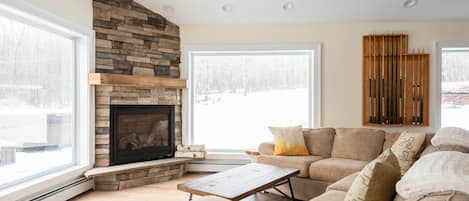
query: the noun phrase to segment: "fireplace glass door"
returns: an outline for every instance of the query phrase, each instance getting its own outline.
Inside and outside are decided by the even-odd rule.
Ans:
[[[111,110],[111,165],[115,165],[133,162],[152,160],[170,157],[174,156],[174,106],[168,106],[156,105],[146,106],[112,105]]]

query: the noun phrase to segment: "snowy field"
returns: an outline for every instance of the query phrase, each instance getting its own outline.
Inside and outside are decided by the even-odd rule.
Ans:
[[[465,105],[465,106],[457,108],[452,107],[442,108],[442,127],[459,127],[467,129],[469,129],[469,105]]]
[[[205,144],[208,149],[224,149],[241,150],[249,148],[256,148],[262,142],[273,141],[272,135],[268,129],[269,126],[281,126],[302,125],[307,128],[308,114],[308,94],[307,89],[295,89],[291,90],[279,90],[267,92],[255,92],[251,93],[246,96],[238,93],[230,93],[209,95],[208,101],[200,101],[195,103],[195,115],[194,122],[195,138],[194,140],[196,144]]]
[[[16,181],[20,179],[26,179],[29,177],[51,169],[68,165],[71,165],[73,162],[72,147],[59,149],[31,152],[16,152],[16,163],[4,166],[0,166],[0,187],[8,183]]]
[[[442,110],[442,127],[459,127],[469,129],[469,82],[447,82],[442,84],[443,97]]]

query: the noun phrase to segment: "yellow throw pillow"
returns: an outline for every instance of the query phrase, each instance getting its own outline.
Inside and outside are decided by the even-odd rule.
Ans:
[[[303,155],[310,155],[305,144],[304,138],[301,126],[295,126],[293,127],[269,127],[269,129],[274,136],[275,142],[274,155],[296,156]]]
[[[392,201],[395,196],[395,184],[399,181],[400,177],[400,170],[398,166],[398,161],[395,155],[388,149],[379,156],[378,158],[366,165],[356,178],[353,183],[346,195],[345,201]]]
[[[425,141],[425,137],[426,137],[425,133],[413,133],[405,131],[401,134],[396,142],[392,145],[391,150],[396,156],[398,158],[399,164],[401,171],[401,175],[404,175],[411,166],[415,162],[417,155]]]

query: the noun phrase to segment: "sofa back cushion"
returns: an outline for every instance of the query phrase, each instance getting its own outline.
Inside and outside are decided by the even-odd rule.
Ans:
[[[375,159],[381,152],[384,141],[384,137],[385,133],[381,130],[370,129],[366,128],[338,128],[335,135],[334,140],[331,156],[335,158],[342,158],[358,160],[366,161],[370,161]]]
[[[391,148],[394,143],[396,142],[399,137],[401,133],[402,132],[386,132],[385,135],[385,139],[382,150],[384,151]]]
[[[331,156],[333,141],[334,141],[335,129],[331,128],[325,128],[313,129],[307,128],[309,129],[303,129],[303,132],[306,145],[310,154],[325,157],[327,158]]]

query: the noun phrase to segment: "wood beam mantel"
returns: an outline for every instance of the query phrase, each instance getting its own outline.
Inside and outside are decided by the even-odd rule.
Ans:
[[[173,88],[187,88],[187,80],[178,79],[161,77],[152,77],[129,75],[118,74],[100,73],[90,73],[89,76],[89,81],[88,81],[90,85],[104,85],[131,86],[150,87]]]

